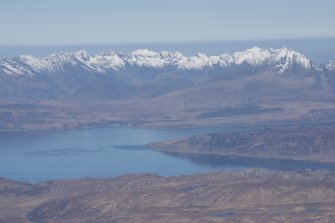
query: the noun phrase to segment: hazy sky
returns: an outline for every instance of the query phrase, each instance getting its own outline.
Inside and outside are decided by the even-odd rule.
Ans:
[[[89,44],[122,43],[164,42],[242,40],[257,39],[316,37],[335,37],[335,0],[217,0],[91,0],[1,0],[0,11],[0,45],[29,44]]]

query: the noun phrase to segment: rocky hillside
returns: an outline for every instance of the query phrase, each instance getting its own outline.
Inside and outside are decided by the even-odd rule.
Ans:
[[[261,223],[276,222],[331,222],[335,217],[335,192],[334,188],[335,178],[334,173],[325,171],[285,172],[271,172],[256,170],[249,170],[238,172],[224,172],[176,177],[163,177],[156,175],[128,175],[112,179],[84,179],[46,182],[35,185],[4,180],[0,179],[0,223],[50,223],[69,222],[73,223],[110,222],[135,223],[160,222],[164,223],[179,222],[215,223],[228,222],[257,222]]]

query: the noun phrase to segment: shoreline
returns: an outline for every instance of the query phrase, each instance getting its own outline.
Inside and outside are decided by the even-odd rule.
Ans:
[[[75,127],[60,127],[38,128],[25,129],[5,130],[0,128],[0,133],[18,133],[37,132],[46,131],[50,132],[65,131],[80,130],[102,128],[123,127],[127,127],[137,129],[165,130],[183,130],[203,128],[220,128],[239,127],[243,128],[244,127],[266,128],[277,127],[298,127],[302,126],[325,125],[330,125],[335,124],[335,120],[333,121],[311,121],[293,122],[275,122],[269,123],[271,122],[257,123],[231,123],[216,125],[163,125],[159,126],[155,125],[145,125],[147,123],[152,123],[152,121],[147,121],[144,125],[135,123],[129,124],[130,123],[122,125],[123,124],[101,124],[83,125]],[[153,121],[154,122],[160,122],[165,120],[159,121]]]

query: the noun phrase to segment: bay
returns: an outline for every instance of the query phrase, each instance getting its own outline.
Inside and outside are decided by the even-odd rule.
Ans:
[[[177,130],[139,129],[128,127],[115,127],[67,130],[0,133],[0,177],[23,181],[28,181],[34,183],[47,180],[68,179],[87,177],[114,177],[126,174],[155,173],[166,176],[184,175],[222,170],[227,171],[240,170],[250,168],[260,168],[274,170],[330,169],[335,171],[335,164],[326,163],[273,159],[247,158],[243,157],[196,154],[182,154],[158,152],[147,147],[145,145],[152,142],[182,138],[198,134],[220,132],[240,132],[253,130],[263,127],[228,126],[223,128],[201,128]]]

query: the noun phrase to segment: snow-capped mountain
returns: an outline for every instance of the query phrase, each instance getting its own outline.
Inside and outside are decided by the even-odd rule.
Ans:
[[[335,61],[329,61],[324,64],[324,68],[326,72],[334,73],[335,71]]]
[[[72,69],[83,69],[89,72],[96,73],[101,73],[118,72],[126,70],[130,67],[153,68],[158,69],[165,68],[179,70],[201,70],[207,68],[221,68],[227,70],[246,66],[254,68],[260,67],[264,67],[279,73],[293,72],[312,69],[313,65],[312,61],[302,54],[287,48],[277,49],[261,49],[256,47],[241,52],[237,52],[233,54],[224,54],[217,56],[210,56],[200,53],[194,56],[185,56],[179,52],[173,52],[163,51],[158,53],[145,49],[135,51],[127,55],[110,51],[111,52],[102,53],[94,55],[89,55],[84,51],[79,51],[72,53],[63,52],[55,53],[43,58],[39,58],[27,55],[19,56],[12,59],[4,59],[0,61],[0,73],[17,76],[24,75],[30,76],[36,74],[67,72],[71,73]],[[332,64],[328,64],[324,67],[331,70]]]
[[[89,100],[127,100],[153,98],[174,92],[190,89],[206,89],[204,94],[198,95],[206,101],[223,94],[227,96],[226,100],[240,101],[240,97],[248,96],[247,101],[258,100],[265,97],[282,98],[306,98],[308,94],[316,98],[335,97],[335,92],[333,88],[335,81],[335,62],[331,61],[323,64],[314,63],[301,53],[286,48],[276,49],[261,49],[256,47],[244,51],[231,54],[224,54],[217,56],[210,56],[200,53],[194,56],[186,56],[179,52],[155,52],[145,49],[135,51],[128,54],[117,53],[111,51],[94,55],[90,55],[84,51],[69,53],[65,52],[55,53],[43,58],[26,55],[16,57],[12,59],[0,59],[0,100],[58,100],[69,99],[74,100],[78,99]],[[183,96],[192,100],[195,94],[183,94]]]

